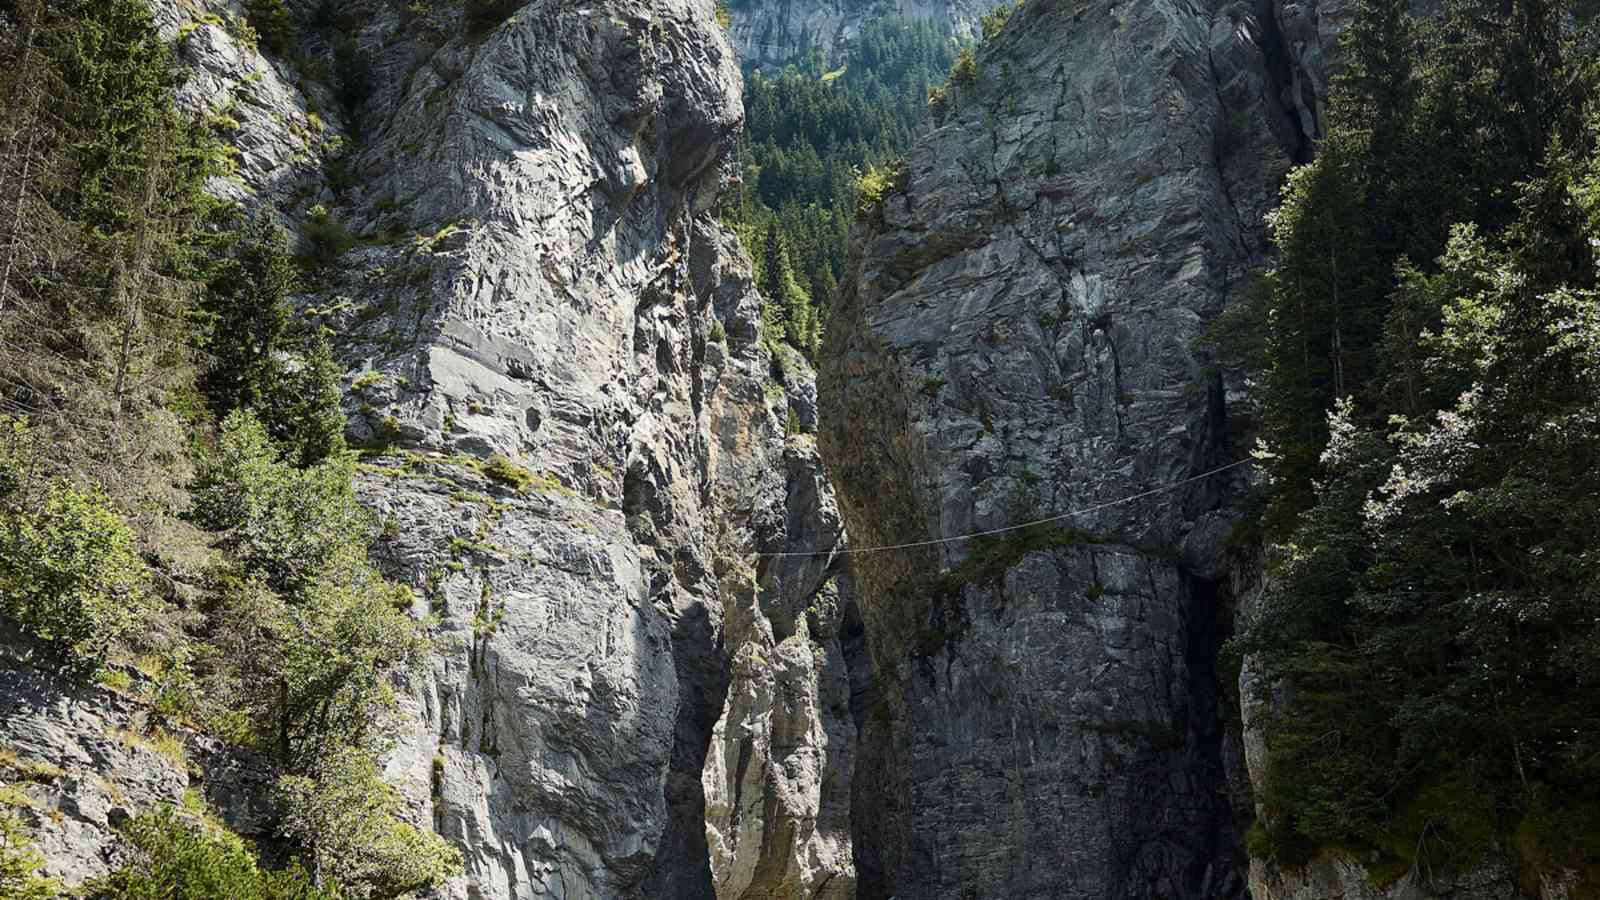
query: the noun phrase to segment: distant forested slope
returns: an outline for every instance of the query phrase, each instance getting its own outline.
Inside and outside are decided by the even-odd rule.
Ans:
[[[740,150],[741,182],[725,199],[725,217],[739,232],[756,263],[759,284],[769,303],[769,328],[808,354],[815,352],[824,317],[837,292],[848,234],[854,221],[859,178],[874,168],[883,166],[908,144],[927,107],[930,89],[943,84],[962,47],[949,30],[925,20],[886,18],[866,25],[851,57],[844,65],[829,71],[820,49],[778,72],[747,71],[745,102],[748,129]]]

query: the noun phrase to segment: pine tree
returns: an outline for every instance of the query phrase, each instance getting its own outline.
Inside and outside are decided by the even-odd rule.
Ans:
[[[210,335],[205,344],[210,361],[199,383],[220,417],[237,408],[261,405],[279,366],[274,354],[279,352],[290,320],[286,298],[295,288],[296,272],[285,232],[265,215],[257,215],[243,229],[229,255],[214,271],[200,305]]]

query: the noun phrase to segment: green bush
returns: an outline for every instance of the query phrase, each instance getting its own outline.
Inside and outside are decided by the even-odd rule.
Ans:
[[[84,890],[90,900],[219,900],[334,900],[341,895],[337,889],[319,890],[297,863],[282,871],[263,870],[243,840],[230,832],[213,830],[180,817],[170,805],[131,820],[122,833],[139,858]]]
[[[1015,8],[1009,3],[1002,3],[994,8],[990,13],[980,15],[980,24],[982,40],[988,42],[998,37],[1013,13],[1021,8],[1023,0],[1018,0]]]
[[[353,491],[353,464],[344,454],[304,470],[292,466],[250,413],[239,411],[224,420],[217,450],[206,460],[194,489],[196,523],[220,534],[219,544],[233,554],[235,568],[225,574],[208,625],[209,692],[212,708],[248,710],[262,736],[272,736],[285,763],[314,757],[331,747],[363,745],[376,737],[394,704],[387,680],[394,672],[417,665],[427,644],[406,611],[412,605],[409,590],[383,580],[366,557],[374,528],[370,514],[359,505]]]
[[[495,453],[483,465],[484,474],[494,481],[511,487],[519,491],[524,491],[537,480],[531,471],[514,463],[504,455]]]
[[[357,503],[352,485],[353,465],[341,455],[306,469],[296,469],[270,439],[260,421],[248,411],[234,411],[223,422],[216,450],[202,462],[200,476],[194,486],[194,519],[202,528],[221,533],[221,546],[232,552],[248,573],[259,575],[274,590],[293,590],[307,587],[331,571],[363,561],[371,517]]]
[[[279,357],[256,410],[269,435],[285,449],[287,458],[299,467],[309,467],[337,457],[345,450],[344,432],[346,420],[341,407],[342,391],[339,384],[344,370],[334,358],[326,336],[319,332],[300,339],[290,346],[294,349]]]
[[[325,206],[318,204],[309,211],[304,227],[304,232],[311,247],[310,259],[313,264],[324,266],[331,265],[355,244],[355,239],[340,220],[333,215]]]
[[[296,41],[294,21],[283,0],[246,0],[245,9],[250,26],[257,32],[264,47],[276,55],[285,56],[294,50]]]
[[[54,880],[39,875],[44,859],[33,845],[33,839],[19,818],[8,811],[0,811],[0,900],[52,900],[63,895],[62,886]]]
[[[971,47],[962,47],[958,54],[956,61],[951,71],[950,78],[951,83],[962,86],[970,86],[976,82],[978,73],[975,53]]]
[[[139,625],[147,603],[145,595],[146,567],[134,550],[134,533],[97,492],[78,488],[58,477],[49,482],[35,503],[15,492],[0,507],[9,526],[0,531],[0,610],[28,633],[46,643],[69,668],[80,673],[92,672],[102,662],[108,648]]]
[[[278,792],[285,811],[284,832],[311,851],[317,870],[340,881],[347,896],[359,900],[405,895],[436,885],[462,868],[461,853],[435,834],[422,831],[396,818],[403,804],[395,791],[382,780],[378,767],[366,753],[346,749],[323,758],[307,775],[286,776],[279,781]]]
[[[873,218],[881,212],[883,202],[892,191],[903,189],[906,177],[905,161],[897,158],[881,165],[872,166],[856,181],[857,211],[862,218]]]

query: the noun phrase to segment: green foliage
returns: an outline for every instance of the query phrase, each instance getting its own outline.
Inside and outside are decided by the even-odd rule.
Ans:
[[[165,806],[129,821],[122,834],[139,858],[105,878],[88,886],[85,892],[89,900],[214,900],[225,897],[234,900],[334,900],[340,892],[319,890],[297,864],[282,871],[263,870],[244,841],[232,833],[215,831],[180,817],[172,807]]]
[[[1019,0],[1014,8],[1010,2],[1002,3],[995,7],[988,13],[980,15],[980,25],[982,41],[988,42],[997,38],[1014,12],[1020,10],[1023,0]]]
[[[199,307],[207,337],[204,342],[210,361],[198,383],[219,414],[260,403],[280,364],[276,356],[283,343],[291,316],[286,297],[295,290],[297,279],[285,231],[263,214],[250,220],[237,239],[232,253],[215,267]]]
[[[80,489],[60,477],[51,479],[38,491],[16,490],[0,499],[0,510],[9,526],[0,531],[0,612],[51,648],[65,665],[81,674],[93,671],[102,662],[109,647],[139,625],[143,611],[149,608],[145,598],[146,567],[135,551],[133,535],[126,523],[107,507],[105,499],[95,491]],[[16,471],[17,463],[0,452],[0,467]]]
[[[373,528],[370,515],[357,504],[352,486],[353,463],[343,455],[304,469],[294,467],[247,412],[235,412],[225,420],[215,456],[207,461],[195,489],[197,523],[218,533],[240,568],[226,578],[224,598],[210,618],[210,693],[222,709],[248,709],[264,735],[272,735],[284,761],[306,759],[332,748],[369,745],[395,703],[386,678],[418,664],[426,644],[409,615],[410,591],[384,581],[365,559]]]
[[[864,218],[878,215],[887,196],[893,191],[904,188],[905,169],[903,160],[895,159],[883,165],[872,167],[862,174],[857,182],[858,214]]]
[[[317,871],[345,886],[345,895],[355,899],[396,897],[432,886],[463,868],[460,853],[436,835],[419,830],[395,817],[404,804],[395,792],[382,781],[378,767],[363,753],[346,749],[323,758],[308,774],[287,776],[279,781],[278,792],[285,809],[285,833],[309,849]]]
[[[850,231],[858,212],[858,171],[878,169],[909,144],[912,132],[925,112],[928,88],[942,82],[957,54],[957,44],[948,31],[925,21],[889,17],[865,24],[851,57],[832,70],[819,49],[779,72],[747,72],[745,99],[747,130],[739,152],[742,176],[723,213],[756,263],[758,284],[767,285],[769,332],[813,354],[829,309],[837,296]],[[774,224],[781,233],[782,257],[771,251],[769,237]],[[768,271],[769,263],[776,263],[776,275]]]
[[[326,335],[316,332],[294,340],[274,368],[257,411],[270,436],[285,448],[288,458],[304,468],[336,457],[345,451],[344,431],[346,422],[341,406],[342,396],[340,384],[344,368],[334,359]]]
[[[340,456],[305,469],[297,469],[272,442],[261,423],[247,411],[234,411],[224,420],[215,451],[204,462],[194,489],[194,519],[201,527],[221,534],[221,543],[248,572],[259,576],[274,590],[299,590],[316,582],[324,573],[352,565],[364,557],[368,516],[356,502],[352,486],[353,463]]]
[[[0,900],[51,900],[65,893],[61,884],[40,874],[44,861],[42,856],[33,845],[32,837],[20,819],[8,810],[0,810]]]
[[[314,854],[320,879],[340,880],[348,897],[388,897],[431,883],[451,856],[441,843],[393,820],[370,756],[384,745],[384,727],[396,708],[389,679],[420,664],[427,644],[407,612],[412,600],[409,590],[388,583],[365,561],[373,523],[356,502],[351,483],[353,464],[343,454],[304,469],[295,467],[248,412],[238,411],[224,421],[216,453],[205,465],[196,488],[196,521],[217,532],[239,566],[225,576],[218,601],[208,620],[204,671],[209,702],[221,717],[244,713],[261,743],[270,743],[290,770],[281,783],[288,809],[283,830]]]
[[[776,221],[769,223],[762,256],[760,289],[765,302],[764,313],[765,335],[769,341],[787,340],[791,345],[810,355],[815,355],[820,343],[821,327],[812,298],[796,279],[785,240]]]
[[[513,462],[503,454],[495,453],[483,465],[483,471],[490,479],[523,492],[535,484],[537,478],[531,471]]]
[[[951,70],[950,77],[950,84],[965,87],[975,84],[978,76],[978,70],[975,51],[970,47],[962,47]]]
[[[229,159],[207,124],[180,116],[173,101],[170,54],[142,0],[74,0],[48,4],[24,1],[12,7],[30,23],[0,39],[0,52],[9,60],[5,118],[16,125],[5,140],[2,195],[13,199],[3,217],[19,223],[0,264],[0,370],[8,374],[0,388],[9,410],[23,411],[61,443],[54,455],[62,467],[89,462],[112,469],[171,453],[168,401],[193,375],[191,344],[172,338],[186,312],[211,242],[208,219],[219,205],[202,190],[206,177],[225,173]],[[92,431],[115,432],[87,446]]]
[[[1400,2],[1365,3],[1349,34],[1350,69],[1335,91],[1330,131],[1318,160],[1295,173],[1271,225],[1283,259],[1263,298],[1266,434],[1274,489],[1267,531],[1276,561],[1266,594],[1241,641],[1286,698],[1262,720],[1268,747],[1263,823],[1253,849],[1296,864],[1335,847],[1376,854],[1379,880],[1467,867],[1489,848],[1514,847],[1530,880],[1565,866],[1581,873],[1580,893],[1600,890],[1593,866],[1599,775],[1600,571],[1591,548],[1600,520],[1590,481],[1600,445],[1600,296],[1595,280],[1598,128],[1586,111],[1596,85],[1586,35],[1564,32],[1570,11],[1558,4],[1451,5],[1438,20],[1412,20]]]
[[[245,0],[246,16],[251,26],[259,36],[261,44],[266,50],[281,57],[288,56],[295,50],[297,42],[294,22],[284,0]]]
[[[292,324],[286,297],[297,288],[297,279],[285,232],[263,215],[250,221],[236,239],[229,256],[216,266],[196,318],[204,327],[202,339],[210,360],[198,384],[219,417],[241,408],[253,409],[275,441],[293,450],[290,455],[301,466],[313,465],[343,450],[344,417],[340,408],[340,368],[333,359],[324,335]]]
[[[309,211],[303,231],[310,245],[310,260],[314,265],[331,266],[342,255],[354,246],[355,238],[338,218],[322,204],[318,204]]]

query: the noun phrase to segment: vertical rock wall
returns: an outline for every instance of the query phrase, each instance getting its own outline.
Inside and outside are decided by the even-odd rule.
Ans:
[[[949,27],[953,35],[970,39],[977,36],[979,16],[995,5],[979,0],[734,0],[725,6],[731,20],[729,34],[742,63],[758,66],[780,66],[797,60],[813,49],[820,50],[829,65],[841,65],[864,25],[880,17],[893,16],[926,20]]]
[[[957,84],[858,243],[844,299],[830,325],[822,368],[823,446],[856,547],[947,538],[1087,509],[1044,528],[857,558],[858,597],[883,697],[868,719],[857,775],[878,825],[857,847],[863,898],[1202,898],[1243,896],[1247,872],[1237,828],[1250,815],[1241,744],[1221,724],[1232,716],[1215,664],[1235,606],[1229,539],[1242,469],[1190,481],[1244,456],[1228,387],[1197,350],[1204,327],[1269,259],[1263,218],[1290,163],[1308,156],[1319,124],[1322,29],[1315,8],[1244,4],[1028,2],[979,58],[975,79]]]

